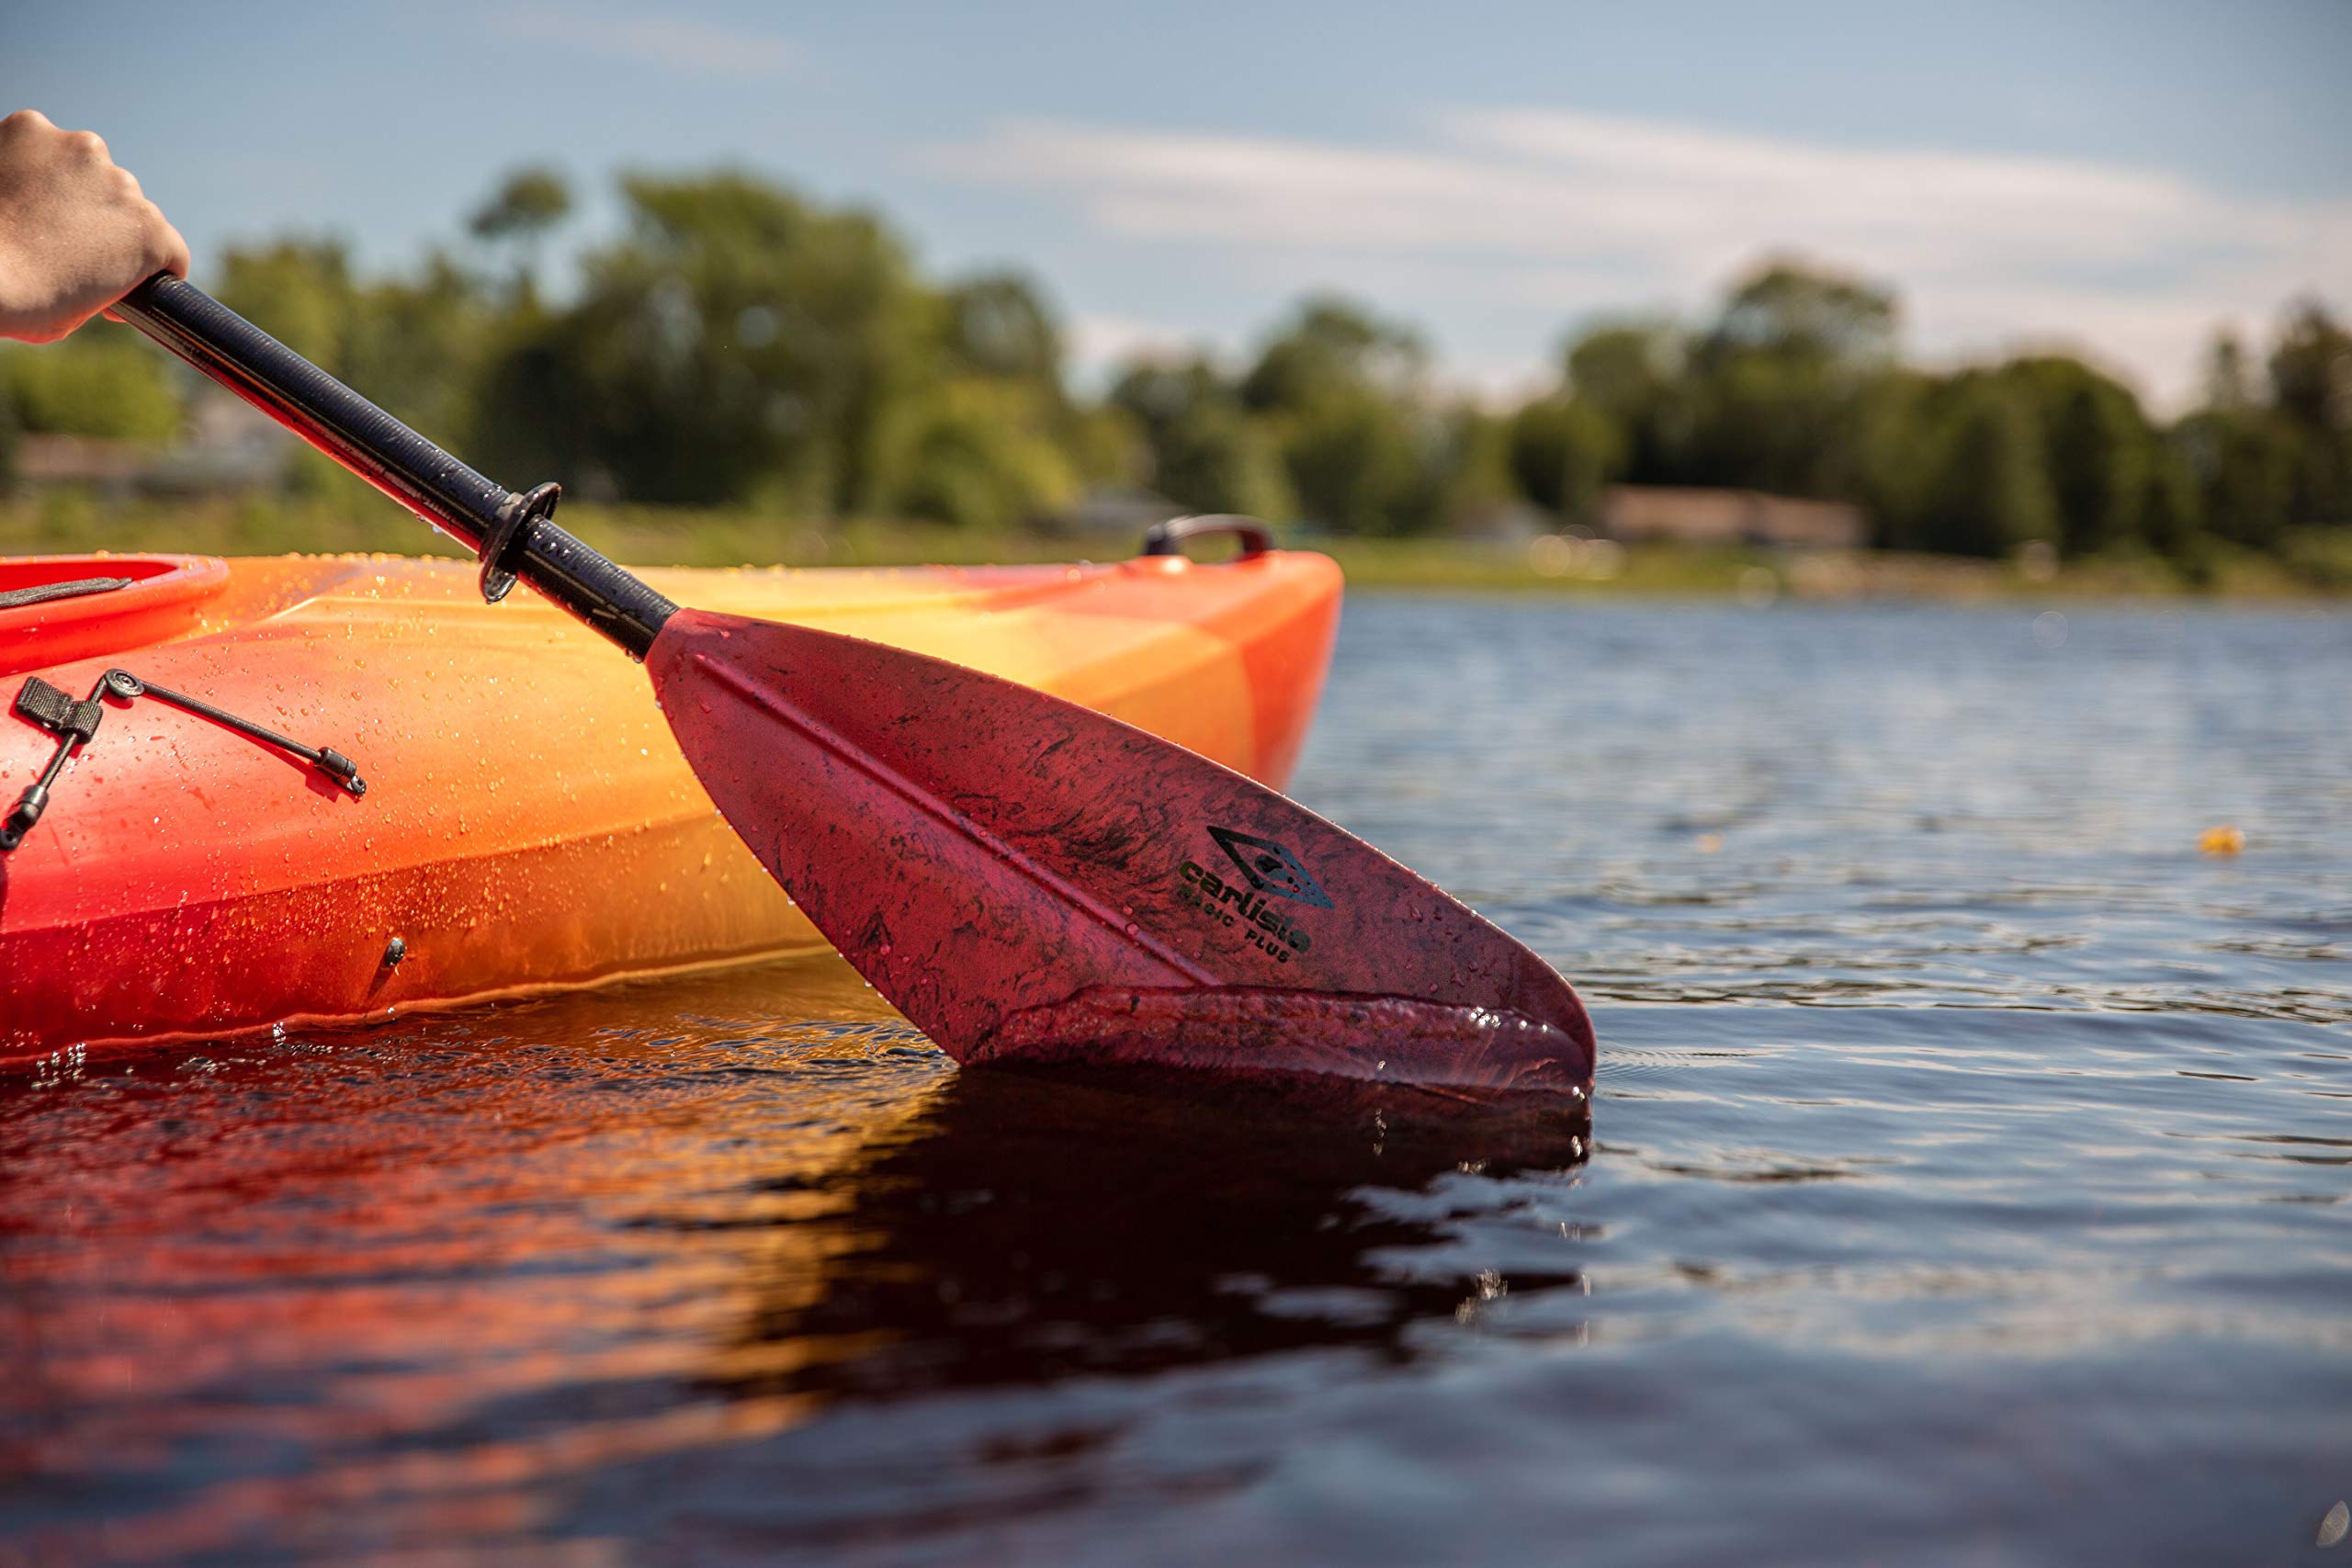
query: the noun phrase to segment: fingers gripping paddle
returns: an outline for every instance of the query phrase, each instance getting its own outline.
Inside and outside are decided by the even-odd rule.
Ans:
[[[826,937],[889,1000],[959,1062],[1120,1064],[1383,1080],[1464,1095],[1508,1089],[1587,1094],[1595,1052],[1589,1022],[1574,991],[1534,954],[1425,880],[1291,800],[1208,760],[1091,710],[951,663],[830,633],[677,607],[554,525],[554,486],[514,494],[475,473],[180,279],[156,277],[116,308],[128,320],[482,558],[484,595],[494,600],[524,580],[645,662],[683,751],[727,819]]]

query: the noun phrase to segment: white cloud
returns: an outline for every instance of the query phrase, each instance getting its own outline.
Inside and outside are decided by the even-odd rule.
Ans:
[[[1081,374],[1099,375],[1118,365],[1136,359],[1158,360],[1182,359],[1199,353],[1217,357],[1229,352],[1229,346],[1216,342],[1211,334],[1147,320],[1122,315],[1081,314],[1070,321],[1064,334],[1069,350]]]
[[[2034,343],[2073,344],[2129,373],[2162,401],[2176,402],[2191,388],[2203,345],[2219,321],[2264,321],[2291,295],[2352,284],[2352,203],[2234,197],[2162,172],[2052,158],[1830,146],[1557,109],[1485,108],[1438,113],[1412,145],[1375,147],[1280,137],[1192,133],[1035,120],[1001,122],[977,141],[931,152],[933,166],[973,179],[1035,187],[1073,202],[1098,231],[1155,245],[1191,244],[1219,254],[1238,276],[1307,288],[1424,271],[1425,286],[1382,302],[1418,312],[1446,340],[1448,314],[1518,310],[1529,319],[1529,362],[1546,355],[1558,322],[1581,312],[1668,303],[1697,310],[1739,269],[1773,252],[1808,254],[1894,283],[1902,292],[1918,348],[1942,358]]]
[[[754,80],[775,79],[789,73],[798,63],[798,51],[791,43],[775,37],[715,27],[665,14],[587,10],[570,6],[543,4],[513,6],[499,15],[498,28],[506,36],[539,43],[555,44],[692,74]]]

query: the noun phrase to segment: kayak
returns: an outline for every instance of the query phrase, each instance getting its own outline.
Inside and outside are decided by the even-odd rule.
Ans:
[[[210,1039],[277,1024],[365,1021],[510,995],[823,948],[824,942],[724,822],[682,757],[641,671],[534,592],[485,604],[470,564],[394,558],[103,556],[0,559],[0,806],[42,777],[76,723],[96,724],[0,865],[0,1062],[164,1040]],[[1102,565],[958,569],[650,570],[645,581],[679,603],[857,636],[1009,677],[1124,719],[1280,788],[1302,747],[1329,664],[1342,587],[1337,566],[1317,554],[1272,551],[1210,566],[1167,555]]]

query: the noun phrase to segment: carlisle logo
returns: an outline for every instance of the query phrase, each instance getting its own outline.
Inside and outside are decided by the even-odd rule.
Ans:
[[[1312,934],[1293,923],[1292,916],[1272,903],[1277,899],[1329,910],[1335,906],[1293,852],[1279,842],[1214,826],[1206,829],[1247,881],[1230,881],[1189,858],[1180,864],[1173,900],[1210,924],[1235,931],[1275,964],[1286,964],[1313,946]]]
[[[1332,902],[1290,848],[1277,842],[1228,829],[1210,827],[1209,833],[1247,878],[1250,886],[1258,892],[1327,909],[1333,908]]]

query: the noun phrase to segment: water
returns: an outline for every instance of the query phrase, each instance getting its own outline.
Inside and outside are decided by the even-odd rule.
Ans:
[[[1398,1128],[1282,1103],[1197,1104],[949,1068],[831,959],[342,1032],[315,1032],[0,1082],[0,1562],[346,1560],[412,1553],[512,1562],[2328,1562],[2352,1474],[2352,626],[2343,613],[1711,609],[1364,599],[1353,605],[1300,794],[1532,941],[1593,1003],[1602,1062],[1591,1126]],[[2242,857],[2200,856],[2200,832],[2242,827]]]

